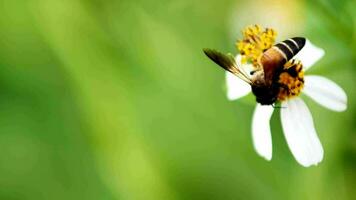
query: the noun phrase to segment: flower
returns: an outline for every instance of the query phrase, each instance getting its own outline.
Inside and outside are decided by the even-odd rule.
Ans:
[[[339,112],[346,110],[347,106],[347,97],[342,88],[332,81],[324,77],[315,75],[304,75],[304,71],[306,71],[320,59],[324,56],[324,50],[315,46],[308,40],[306,40],[305,47],[292,59],[301,61],[297,64],[303,66],[300,75],[304,84],[300,86],[298,92],[292,95],[279,98],[281,104],[280,115],[283,132],[289,148],[297,162],[305,167],[316,165],[322,161],[324,152],[322,146],[315,129],[312,116],[307,106],[299,96],[301,92],[305,94],[319,104],[331,110]],[[251,72],[255,67],[258,58],[262,52],[273,44],[276,33],[271,28],[264,31],[257,25],[253,27],[249,27],[243,32],[244,36],[243,40],[237,42],[237,47],[240,52],[235,59],[237,64],[245,71]],[[252,136],[254,148],[258,154],[267,160],[272,160],[272,143],[270,127],[270,119],[275,108],[270,105],[262,105],[257,103],[253,116],[252,123]],[[226,71],[227,96],[229,100],[235,100],[244,96],[251,92],[251,86],[234,75]]]

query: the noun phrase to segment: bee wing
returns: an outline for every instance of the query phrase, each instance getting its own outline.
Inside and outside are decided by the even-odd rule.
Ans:
[[[251,84],[251,81],[249,77],[241,70],[240,69],[237,64],[234,57],[230,54],[224,54],[216,50],[210,49],[203,49],[204,53],[213,61],[221,67],[226,70],[230,72],[238,77],[244,81],[250,84]]]

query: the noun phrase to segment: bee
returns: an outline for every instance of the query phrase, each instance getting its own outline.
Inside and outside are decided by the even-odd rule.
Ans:
[[[257,102],[263,105],[274,105],[279,100],[283,100],[288,97],[296,95],[304,84],[302,66],[300,62],[295,62],[295,60],[290,60],[305,46],[306,39],[302,37],[295,37],[283,41],[276,44],[270,48],[265,50],[258,59],[256,69],[247,74],[243,68],[237,64],[234,57],[230,54],[224,54],[218,51],[210,49],[203,49],[204,53],[214,62],[227,71],[233,74],[249,84],[250,84],[252,91],[256,98]]]

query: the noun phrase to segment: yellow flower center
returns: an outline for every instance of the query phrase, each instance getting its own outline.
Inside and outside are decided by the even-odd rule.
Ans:
[[[264,51],[272,47],[275,41],[275,37],[277,36],[277,32],[272,29],[268,28],[263,29],[258,25],[253,25],[255,26],[250,26],[246,27],[243,31],[243,39],[237,41],[236,46],[242,56],[242,62],[244,63],[249,62],[247,61],[251,62],[256,66],[257,66],[259,57],[261,56]]]
[[[302,66],[301,62],[295,62],[294,60],[290,60],[292,61],[285,63],[283,71],[279,76],[278,82],[281,86],[278,95],[277,99],[280,101],[283,101],[288,99],[299,95],[304,86],[304,71],[302,70]]]

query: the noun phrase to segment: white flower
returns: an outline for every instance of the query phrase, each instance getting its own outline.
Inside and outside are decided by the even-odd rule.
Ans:
[[[288,145],[297,162],[306,167],[317,164],[323,160],[323,149],[315,129],[312,116],[308,108],[304,102],[300,97],[295,97],[282,102],[280,111],[283,131]],[[302,92],[321,105],[331,110],[340,112],[345,110],[347,106],[347,97],[344,91],[334,82],[324,77],[312,75],[305,75],[304,80],[305,81],[304,88]],[[268,160],[272,160],[272,143],[270,127],[270,121],[274,108],[271,106],[263,106],[258,103],[253,114],[252,127],[252,135],[254,148],[258,154]],[[227,91],[227,96],[229,100],[234,100],[242,97],[251,92],[251,86],[227,71],[226,75]],[[303,68],[305,71],[308,69],[324,55],[324,51],[312,44],[307,39],[305,47],[293,58],[299,60],[303,63]],[[236,56],[236,61],[247,71],[252,67],[241,63],[241,55]]]

